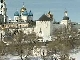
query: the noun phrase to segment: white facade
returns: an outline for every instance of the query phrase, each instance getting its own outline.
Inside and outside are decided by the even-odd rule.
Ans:
[[[27,16],[23,16],[22,14],[21,18],[25,23],[27,20]]]
[[[14,16],[14,21],[18,21],[19,20],[19,16]]]
[[[35,31],[37,36],[42,37],[50,37],[52,34],[53,28],[52,21],[36,21],[36,26]],[[44,38],[47,40],[44,41],[48,40],[48,38]]]
[[[28,16],[28,20],[33,20],[33,16]]]
[[[64,24],[66,27],[67,29],[68,27],[68,25],[71,24],[71,20],[69,20],[68,14],[66,10],[64,13],[64,15],[63,19],[60,23],[60,24]]]
[[[22,28],[22,29],[25,34],[29,34],[33,32],[33,28]]]
[[[63,24],[67,27],[66,28],[69,26],[67,25],[71,23],[71,20],[63,20],[59,23],[62,24]]]

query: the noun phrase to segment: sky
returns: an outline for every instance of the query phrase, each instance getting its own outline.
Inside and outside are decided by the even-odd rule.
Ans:
[[[64,11],[67,10],[68,12],[68,16],[70,17],[71,21],[76,22],[80,22],[80,17],[79,19],[80,15],[80,0],[6,0],[7,8],[7,13],[10,19],[11,17],[13,20],[14,16],[14,13],[17,9],[19,12],[21,7],[22,9],[23,3],[24,1],[24,4],[27,9],[27,11],[30,11],[31,10],[34,16],[33,17],[34,20],[38,20],[42,14],[43,16],[44,12],[45,14],[49,11],[51,11],[53,15],[55,20],[57,21],[61,21],[62,20],[64,15]]]

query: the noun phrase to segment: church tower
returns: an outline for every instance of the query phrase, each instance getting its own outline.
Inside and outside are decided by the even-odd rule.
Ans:
[[[28,14],[28,20],[31,20],[29,21],[33,20],[33,12],[32,14],[31,9]]]
[[[26,10],[27,10],[24,5],[24,1],[23,3],[23,6],[20,10],[20,14],[22,17],[22,13]]]
[[[2,22],[7,23],[7,13],[6,15],[7,11],[6,4],[5,0],[0,0],[0,14],[4,16],[4,20],[3,18],[4,21]]]
[[[27,10],[24,5],[24,1],[23,4],[23,6],[20,10],[20,18],[22,22],[23,20],[23,22],[27,20]]]
[[[63,19],[60,23],[60,24],[64,24],[66,27],[67,29],[68,27],[68,26],[71,22],[71,21],[68,16],[68,12],[66,11],[65,10]]]
[[[14,20],[15,22],[19,22],[19,18],[20,16],[18,11],[17,10],[14,14]]]

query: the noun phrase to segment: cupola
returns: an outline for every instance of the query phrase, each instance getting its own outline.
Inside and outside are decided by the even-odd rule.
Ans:
[[[19,12],[17,10],[14,14],[14,16],[19,16]]]
[[[64,20],[69,20],[68,14],[66,10],[64,13],[63,21]]]
[[[24,7],[24,3],[23,1],[23,6],[20,10],[20,12],[25,12],[23,11],[28,10]]]
[[[26,10],[22,13],[23,16],[27,16],[28,14]]]
[[[30,9],[30,13],[29,11],[28,16],[33,16],[33,14]]]

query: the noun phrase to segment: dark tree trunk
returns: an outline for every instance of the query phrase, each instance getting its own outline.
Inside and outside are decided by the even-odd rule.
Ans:
[[[21,57],[21,60],[23,60],[22,55],[22,53],[20,57]]]

